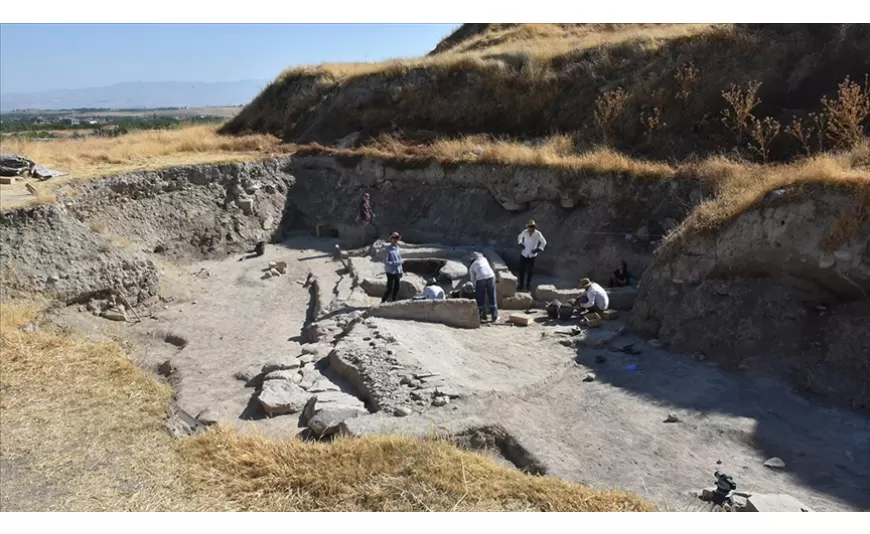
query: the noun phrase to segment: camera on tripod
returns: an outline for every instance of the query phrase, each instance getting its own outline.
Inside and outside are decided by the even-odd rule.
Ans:
[[[731,492],[735,490],[737,486],[732,477],[722,472],[716,471],[714,475],[716,480],[715,483],[715,487],[710,499],[714,504],[721,505],[730,499]]]

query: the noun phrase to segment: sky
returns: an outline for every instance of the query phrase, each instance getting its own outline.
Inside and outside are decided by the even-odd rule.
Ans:
[[[291,66],[329,62],[364,62],[424,55],[459,24],[82,24],[1,24],[0,29],[0,92],[37,92],[55,89],[73,89],[103,86],[121,82],[153,82],[176,81],[205,82],[251,80],[272,80],[282,71]]]

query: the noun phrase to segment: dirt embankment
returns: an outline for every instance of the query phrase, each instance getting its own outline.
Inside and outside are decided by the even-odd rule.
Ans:
[[[284,204],[292,177],[284,172],[285,159],[265,162],[191,166],[125,175],[62,189],[59,204],[5,211],[0,216],[0,240],[4,290],[45,292],[67,302],[82,302],[111,295],[124,296],[133,306],[157,294],[159,268],[150,260],[163,258],[180,263],[250,250],[258,240],[271,241],[279,228]]]
[[[870,276],[870,220],[863,216],[866,199],[850,189],[810,188],[774,190],[758,207],[745,213],[716,234],[688,236],[676,234],[659,250],[657,259],[644,275],[635,305],[634,326],[655,335],[679,349],[702,352],[732,369],[759,371],[770,370],[787,377],[804,391],[859,409],[870,409]]]
[[[408,242],[435,242],[451,245],[495,246],[509,264],[517,261],[516,238],[531,218],[548,240],[547,251],[538,258],[538,271],[569,280],[591,275],[604,281],[622,258],[638,275],[650,264],[656,241],[679,224],[701,198],[700,183],[689,179],[639,179],[619,174],[590,176],[570,172],[538,168],[481,165],[439,166],[435,164],[406,168],[379,160],[313,156],[292,159],[290,167],[296,181],[288,201],[287,224],[311,228],[316,223],[326,224],[351,241],[362,233],[354,221],[362,194],[368,191],[381,233],[398,230]]]

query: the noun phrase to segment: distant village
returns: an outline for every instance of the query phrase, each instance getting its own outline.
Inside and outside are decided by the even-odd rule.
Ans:
[[[0,113],[0,134],[46,140],[61,138],[92,136],[119,136],[133,130],[150,129],[166,129],[193,123],[217,123],[227,119],[226,108],[214,108],[213,112],[208,108],[191,109],[187,108],[168,108],[156,110],[117,110],[95,109],[59,111],[25,110],[16,110]]]

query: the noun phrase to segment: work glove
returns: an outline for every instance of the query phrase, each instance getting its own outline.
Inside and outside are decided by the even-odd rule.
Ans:
[[[533,253],[534,254],[538,254],[543,251],[542,250],[541,248],[536,248],[532,251]]]
[[[518,243],[517,245],[521,250],[525,248],[523,244],[522,243]]]

